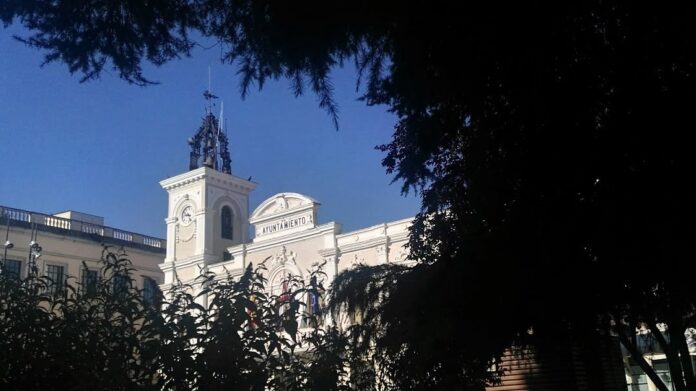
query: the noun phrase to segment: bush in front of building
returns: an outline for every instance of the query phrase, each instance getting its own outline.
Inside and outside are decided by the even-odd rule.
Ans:
[[[325,314],[321,311],[308,311],[307,297],[322,294],[321,271],[315,271],[308,282],[290,277],[279,294],[270,294],[264,274],[266,266],[248,267],[242,276],[236,277],[202,273],[193,285],[176,281],[166,296],[158,291],[154,299],[136,288],[130,262],[124,252],[104,248],[99,278],[83,282],[69,276],[65,281],[52,281],[49,277],[31,275],[23,280],[9,275],[0,276],[0,390],[189,390],[342,390],[374,388],[374,376],[358,376],[370,363],[353,356],[346,331],[335,325],[314,326],[322,324]]]

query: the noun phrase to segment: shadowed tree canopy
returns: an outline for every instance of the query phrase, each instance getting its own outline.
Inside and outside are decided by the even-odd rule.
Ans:
[[[385,152],[384,165],[406,191],[415,190],[422,196],[422,209],[411,231],[410,252],[419,263],[413,270],[390,270],[389,298],[379,300],[379,346],[389,346],[406,388],[444,388],[475,383],[486,376],[488,360],[531,327],[539,334],[571,329],[578,335],[589,335],[602,328],[630,336],[635,324],[666,322],[675,337],[692,324],[696,297],[690,264],[696,239],[693,186],[688,182],[696,163],[689,139],[696,105],[696,10],[616,1],[544,2],[461,2],[180,0],[172,1],[55,1],[1,0],[0,17],[5,24],[19,22],[29,30],[23,41],[46,52],[46,61],[62,61],[86,79],[97,78],[106,66],[115,68],[127,82],[148,84],[140,66],[146,61],[158,64],[190,53],[190,31],[218,42],[224,50],[222,61],[238,64],[242,94],[269,79],[288,78],[298,96],[308,88],[319,97],[320,106],[337,116],[329,75],[332,68],[352,63],[359,69],[358,87],[368,105],[384,105],[399,117],[391,143],[378,147]],[[368,285],[387,270],[357,271],[339,282]],[[369,306],[365,298],[345,294],[340,300]],[[685,385],[694,390],[693,375],[684,367]]]

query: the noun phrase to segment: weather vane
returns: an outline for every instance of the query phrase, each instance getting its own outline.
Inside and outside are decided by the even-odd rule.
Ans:
[[[203,96],[207,103],[207,110],[208,112],[212,112],[213,100],[218,98],[219,97],[213,94],[212,95],[211,80],[211,68],[209,65],[208,70],[208,87],[206,91],[204,91]]]

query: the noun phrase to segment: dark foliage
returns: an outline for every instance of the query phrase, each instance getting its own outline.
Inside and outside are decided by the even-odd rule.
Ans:
[[[117,291],[115,280],[125,275],[127,285],[132,286],[130,263],[123,254],[104,251],[102,262],[101,278],[89,292],[74,281],[68,281],[53,294],[47,288],[56,282],[46,277],[32,277],[22,280],[0,276],[0,347],[3,353],[0,357],[0,385],[7,390],[95,390],[156,389],[157,368],[149,363],[159,355],[158,332],[153,326],[153,318],[158,316],[155,308],[144,305],[138,292],[132,289]]]
[[[187,30],[196,25],[196,16],[190,3],[182,0],[157,0],[116,2],[107,0],[68,1],[18,0],[2,0],[0,4],[0,19],[7,25],[16,17],[28,28],[36,32],[29,37],[17,37],[23,42],[46,51],[45,62],[59,61],[68,65],[70,72],[81,72],[83,81],[97,78],[109,64],[119,72],[120,77],[132,83],[143,85],[152,83],[142,75],[141,64],[143,59],[158,65],[188,53],[192,46],[187,36]]]
[[[194,285],[175,284],[165,297],[160,297],[162,309],[142,302],[142,292],[135,290],[130,262],[123,253],[115,253],[105,250],[102,260],[101,276],[94,289],[88,290],[69,279],[56,295],[45,294],[53,281],[45,277],[32,277],[22,280],[0,275],[0,347],[0,387],[4,390],[243,390],[351,390],[347,374],[352,362],[347,357],[348,347],[344,333],[335,327],[311,330],[299,329],[297,319],[302,318],[318,322],[322,315],[306,313],[301,296],[324,289],[317,281],[318,271],[308,286],[300,279],[291,279],[292,292],[284,299],[268,294],[263,265],[256,269],[249,268],[238,278],[203,273]],[[121,290],[118,285],[124,276],[129,289]]]

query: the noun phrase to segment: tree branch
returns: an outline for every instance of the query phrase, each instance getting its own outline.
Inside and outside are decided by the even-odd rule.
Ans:
[[[660,391],[670,391],[664,383],[659,377],[654,370],[650,364],[645,360],[643,356],[638,350],[635,345],[631,343],[631,342],[624,332],[621,329],[618,334],[621,342],[624,346],[630,353],[632,357],[655,385]]]
[[[670,371],[672,378],[672,383],[677,391],[686,391],[686,387],[684,382],[684,378],[682,372],[682,368],[678,353],[674,350],[672,345],[668,343],[654,322],[649,322],[649,327],[653,336],[655,337],[665,353],[668,360]]]

